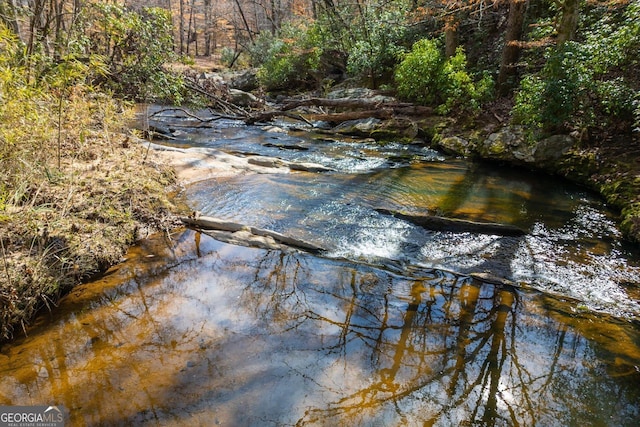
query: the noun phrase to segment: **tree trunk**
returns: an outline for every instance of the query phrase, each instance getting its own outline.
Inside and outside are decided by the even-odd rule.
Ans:
[[[557,29],[558,34],[557,41],[557,45],[560,46],[566,42],[574,39],[578,24],[579,16],[579,8],[580,0],[564,0],[563,2],[558,4],[562,14],[560,22]]]
[[[197,42],[197,31],[195,27],[194,10],[194,6],[195,0],[192,0],[190,7],[188,27],[187,33],[188,37],[187,38],[187,55],[191,54],[190,53],[190,46],[192,42]],[[194,56],[197,56],[197,43],[196,46],[196,52]]]
[[[292,237],[287,236],[271,230],[254,227],[244,224],[230,221],[213,217],[201,216],[195,214],[189,217],[184,217],[180,218],[183,223],[190,227],[202,230],[206,233],[208,231],[220,231],[226,233],[234,233],[236,238],[230,234],[213,234],[213,237],[220,238],[229,238],[229,240],[222,240],[232,242],[238,244],[244,244],[248,246],[252,246],[257,243],[260,244],[264,241],[254,239],[257,236],[270,239],[282,245],[292,247],[314,253],[320,253],[325,251],[325,249],[313,243]]]
[[[183,55],[184,49],[184,1],[186,0],[180,0],[179,7],[179,20],[180,18],[179,25],[179,38],[180,48],[179,53]]]
[[[412,223],[426,229],[438,231],[467,232],[505,236],[522,236],[527,233],[518,227],[507,224],[497,223],[489,223],[472,221],[453,218],[447,218],[439,216],[427,215],[411,215],[385,209],[374,209],[379,213],[392,216]]]
[[[498,89],[500,94],[506,94],[512,86],[510,80],[516,75],[517,65],[521,49],[518,42],[520,41],[523,34],[523,26],[526,9],[528,4],[528,0],[511,0],[510,2],[505,41],[498,79]]]
[[[445,55],[447,59],[455,55],[456,50],[458,46],[458,22],[453,16],[449,16],[445,21]]]
[[[245,28],[247,32],[248,36],[250,42],[253,43],[253,37],[251,29],[244,13],[244,11],[241,5],[239,0],[235,0],[239,12]]]
[[[208,57],[212,56],[212,46],[211,46],[213,27],[213,21],[212,17],[213,13],[212,8],[212,0],[204,0],[204,20],[205,32],[204,30],[205,38],[204,40],[205,44],[205,50],[204,55]]]

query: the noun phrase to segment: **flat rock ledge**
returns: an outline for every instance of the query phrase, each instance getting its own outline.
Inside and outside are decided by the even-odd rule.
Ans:
[[[242,173],[288,173],[292,171],[317,173],[330,172],[334,170],[316,163],[297,163],[271,157],[261,156],[250,156],[231,154],[220,150],[207,148],[181,148],[162,145],[143,140],[138,141],[150,149],[164,164],[168,164],[175,170],[178,180],[184,184],[188,184],[212,178],[233,176]]]

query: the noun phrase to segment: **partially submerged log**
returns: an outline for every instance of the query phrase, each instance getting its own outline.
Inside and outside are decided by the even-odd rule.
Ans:
[[[383,209],[375,209],[377,212],[407,221],[424,228],[437,231],[466,232],[506,236],[522,236],[527,234],[523,229],[512,225],[497,223],[481,222],[430,215],[412,215],[400,212]]]
[[[293,171],[322,173],[323,172],[331,172],[335,170],[317,163],[301,162],[302,163],[291,162],[278,158],[263,156],[248,158],[248,163],[254,165],[270,168],[279,168],[286,167]]]
[[[290,247],[313,253],[320,253],[325,251],[325,249],[315,244],[299,239],[284,235],[272,230],[263,229],[213,217],[193,215],[189,217],[180,217],[181,221],[186,225],[192,228],[198,229],[215,238],[226,242],[271,249],[282,249],[282,246],[286,247]]]

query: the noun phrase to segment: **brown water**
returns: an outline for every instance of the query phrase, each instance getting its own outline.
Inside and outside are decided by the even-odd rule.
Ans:
[[[72,425],[225,425],[234,426],[327,425],[441,425],[639,426],[640,422],[640,348],[639,269],[637,253],[620,242],[613,215],[596,199],[579,188],[524,173],[471,164],[420,148],[392,145],[381,148],[367,143],[320,142],[264,133],[257,129],[232,127],[215,130],[217,137],[193,136],[198,145],[254,152],[333,165],[337,172],[326,174],[245,175],[204,181],[187,188],[186,198],[201,211],[318,242],[330,250],[325,256],[247,248],[226,244],[192,231],[179,231],[169,240],[160,235],[131,250],[126,261],[103,278],[75,289],[52,314],[44,315],[28,334],[0,350],[0,405],[63,404],[70,412]],[[518,238],[429,231],[375,212],[376,207],[416,212],[430,211],[461,218],[507,222],[524,228],[529,234]],[[517,286],[497,285],[470,278],[476,272],[511,280]],[[275,148],[296,143],[305,150]]]
[[[285,253],[231,246],[189,231],[175,235],[172,245],[158,238],[131,252],[128,261],[101,280],[80,287],[65,300],[52,319],[2,351],[0,398],[2,404],[62,404],[69,410],[74,425],[504,425],[637,425],[640,415],[640,334],[636,325],[605,316],[575,312],[571,303],[538,292],[493,285],[436,270],[413,269],[401,275],[392,271],[297,253]]]

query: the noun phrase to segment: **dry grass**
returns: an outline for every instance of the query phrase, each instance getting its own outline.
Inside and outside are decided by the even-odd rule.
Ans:
[[[11,100],[0,107],[0,280],[0,340],[10,339],[16,331],[23,330],[38,311],[56,304],[59,298],[74,286],[118,262],[135,239],[152,231],[166,229],[175,225],[175,218],[170,212],[175,209],[168,195],[176,181],[173,172],[152,159],[143,146],[130,142],[125,124],[131,110],[106,96],[72,91],[60,110],[58,100],[47,97]]]

